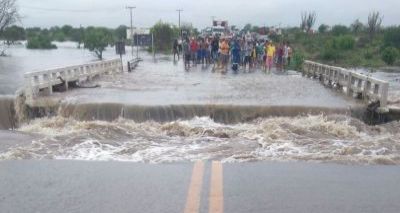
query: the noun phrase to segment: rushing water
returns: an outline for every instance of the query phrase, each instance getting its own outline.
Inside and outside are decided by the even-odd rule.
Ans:
[[[87,160],[111,160],[158,163],[163,162],[190,161],[202,159],[219,159],[225,162],[238,162],[262,160],[275,160],[286,161],[295,160],[365,164],[400,164],[400,135],[398,131],[400,124],[396,122],[374,127],[368,126],[356,119],[342,115],[323,116],[319,115],[292,117],[275,117],[255,120],[250,122],[238,124],[225,124],[217,123],[206,117],[163,123],[151,121],[138,123],[131,120],[121,119],[112,122],[98,121],[78,121],[74,119],[57,116],[56,117],[37,119],[28,124],[24,125],[18,130],[27,133],[34,133],[41,136],[29,144],[12,148],[0,154],[0,159],[64,159]]]
[[[357,72],[362,73],[369,76],[389,82],[389,86],[388,99],[389,104],[396,105],[400,106],[400,70],[387,70],[386,72],[382,71],[371,70],[365,69],[353,69]]]
[[[158,163],[163,162],[192,161],[200,159],[219,159],[225,162],[235,162],[269,160],[289,161],[294,160],[365,164],[400,164],[400,124],[396,122],[375,126],[369,126],[357,119],[359,112],[358,103],[321,86],[318,82],[302,77],[295,72],[277,73],[268,76],[261,72],[220,74],[211,72],[211,67],[198,66],[185,73],[182,64],[173,62],[169,56],[158,56],[156,60],[149,55],[141,53],[144,60],[134,72],[103,76],[91,83],[99,84],[102,88],[88,89],[77,89],[62,93],[56,93],[51,98],[60,102],[51,108],[27,109],[20,97],[16,98],[12,95],[23,83],[23,73],[35,70],[87,62],[93,60],[93,56],[85,50],[74,48],[75,44],[61,44],[57,50],[27,50],[23,47],[16,47],[9,50],[11,57],[0,58],[0,94],[10,94],[0,98],[0,129],[16,129],[16,131],[0,132],[0,139],[17,142],[13,145],[0,146],[0,159],[66,159],[89,160],[111,160]],[[391,87],[396,92],[396,76],[384,78],[391,81]],[[108,58],[115,58],[113,50],[109,48],[104,55]],[[397,93],[390,93],[394,99]]]

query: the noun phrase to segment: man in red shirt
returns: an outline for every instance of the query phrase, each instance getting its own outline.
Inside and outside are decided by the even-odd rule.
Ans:
[[[193,60],[193,64],[195,65],[197,64],[196,60],[197,62],[197,52],[199,48],[197,41],[194,37],[192,37],[190,45],[191,55],[191,59]]]

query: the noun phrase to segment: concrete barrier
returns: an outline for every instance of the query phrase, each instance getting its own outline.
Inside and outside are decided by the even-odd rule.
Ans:
[[[387,103],[389,83],[385,81],[377,79],[372,77],[339,67],[331,66],[311,61],[305,60],[303,67],[303,74],[310,77],[314,77],[319,79],[322,83],[330,85],[335,85],[337,88],[351,96],[355,94],[361,95],[362,99],[368,102],[375,101],[380,101],[380,108],[387,108]]]
[[[27,100],[31,100],[38,96],[40,91],[46,90],[48,94],[53,94],[53,86],[58,85],[64,83],[58,78],[61,77],[65,82],[65,89],[68,90],[68,82],[84,80],[90,80],[94,77],[100,75],[108,73],[116,73],[122,71],[122,64],[120,59],[114,59],[110,60],[107,60],[83,64],[39,71],[26,73],[24,75],[25,82],[24,89]]]

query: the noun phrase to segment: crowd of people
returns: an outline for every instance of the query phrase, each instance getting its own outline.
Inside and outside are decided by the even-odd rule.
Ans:
[[[227,72],[230,63],[231,67],[234,71],[241,69],[246,72],[250,72],[257,69],[261,69],[266,72],[269,73],[274,65],[278,71],[284,71],[287,66],[290,65],[293,51],[288,42],[283,42],[276,44],[270,40],[261,40],[245,37],[235,37],[231,38],[218,36],[210,37],[186,37],[180,42],[176,39],[173,45],[174,59],[182,53],[184,61],[185,69],[188,70],[193,66],[197,66],[199,64],[203,64],[207,65],[212,64],[214,65],[213,70],[221,70],[221,72]]]

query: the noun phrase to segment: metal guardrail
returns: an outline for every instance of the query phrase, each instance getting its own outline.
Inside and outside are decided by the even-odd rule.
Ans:
[[[68,82],[77,81],[81,79],[87,79],[89,80],[98,75],[107,73],[122,72],[122,64],[120,59],[112,59],[103,61],[88,63],[80,65],[70,66],[46,70],[27,73],[24,74],[25,83],[24,87],[25,93],[27,100],[31,100],[39,95],[39,92],[44,89],[48,91],[48,95],[53,93],[53,86],[62,84],[63,82],[58,78],[61,77],[65,82],[65,89],[68,90]]]
[[[342,91],[347,93],[347,95],[352,96],[356,93],[360,95],[363,100],[368,101],[380,101],[380,107],[383,108],[387,107],[387,103],[389,83],[385,81],[381,80],[348,70],[340,67],[331,66],[311,61],[306,60],[303,65],[303,74],[308,76],[312,76],[320,79],[321,83],[333,85],[334,84]]]
[[[137,58],[133,59],[127,62],[128,73],[129,72],[130,72],[138,66],[138,64],[141,60],[140,58]]]

